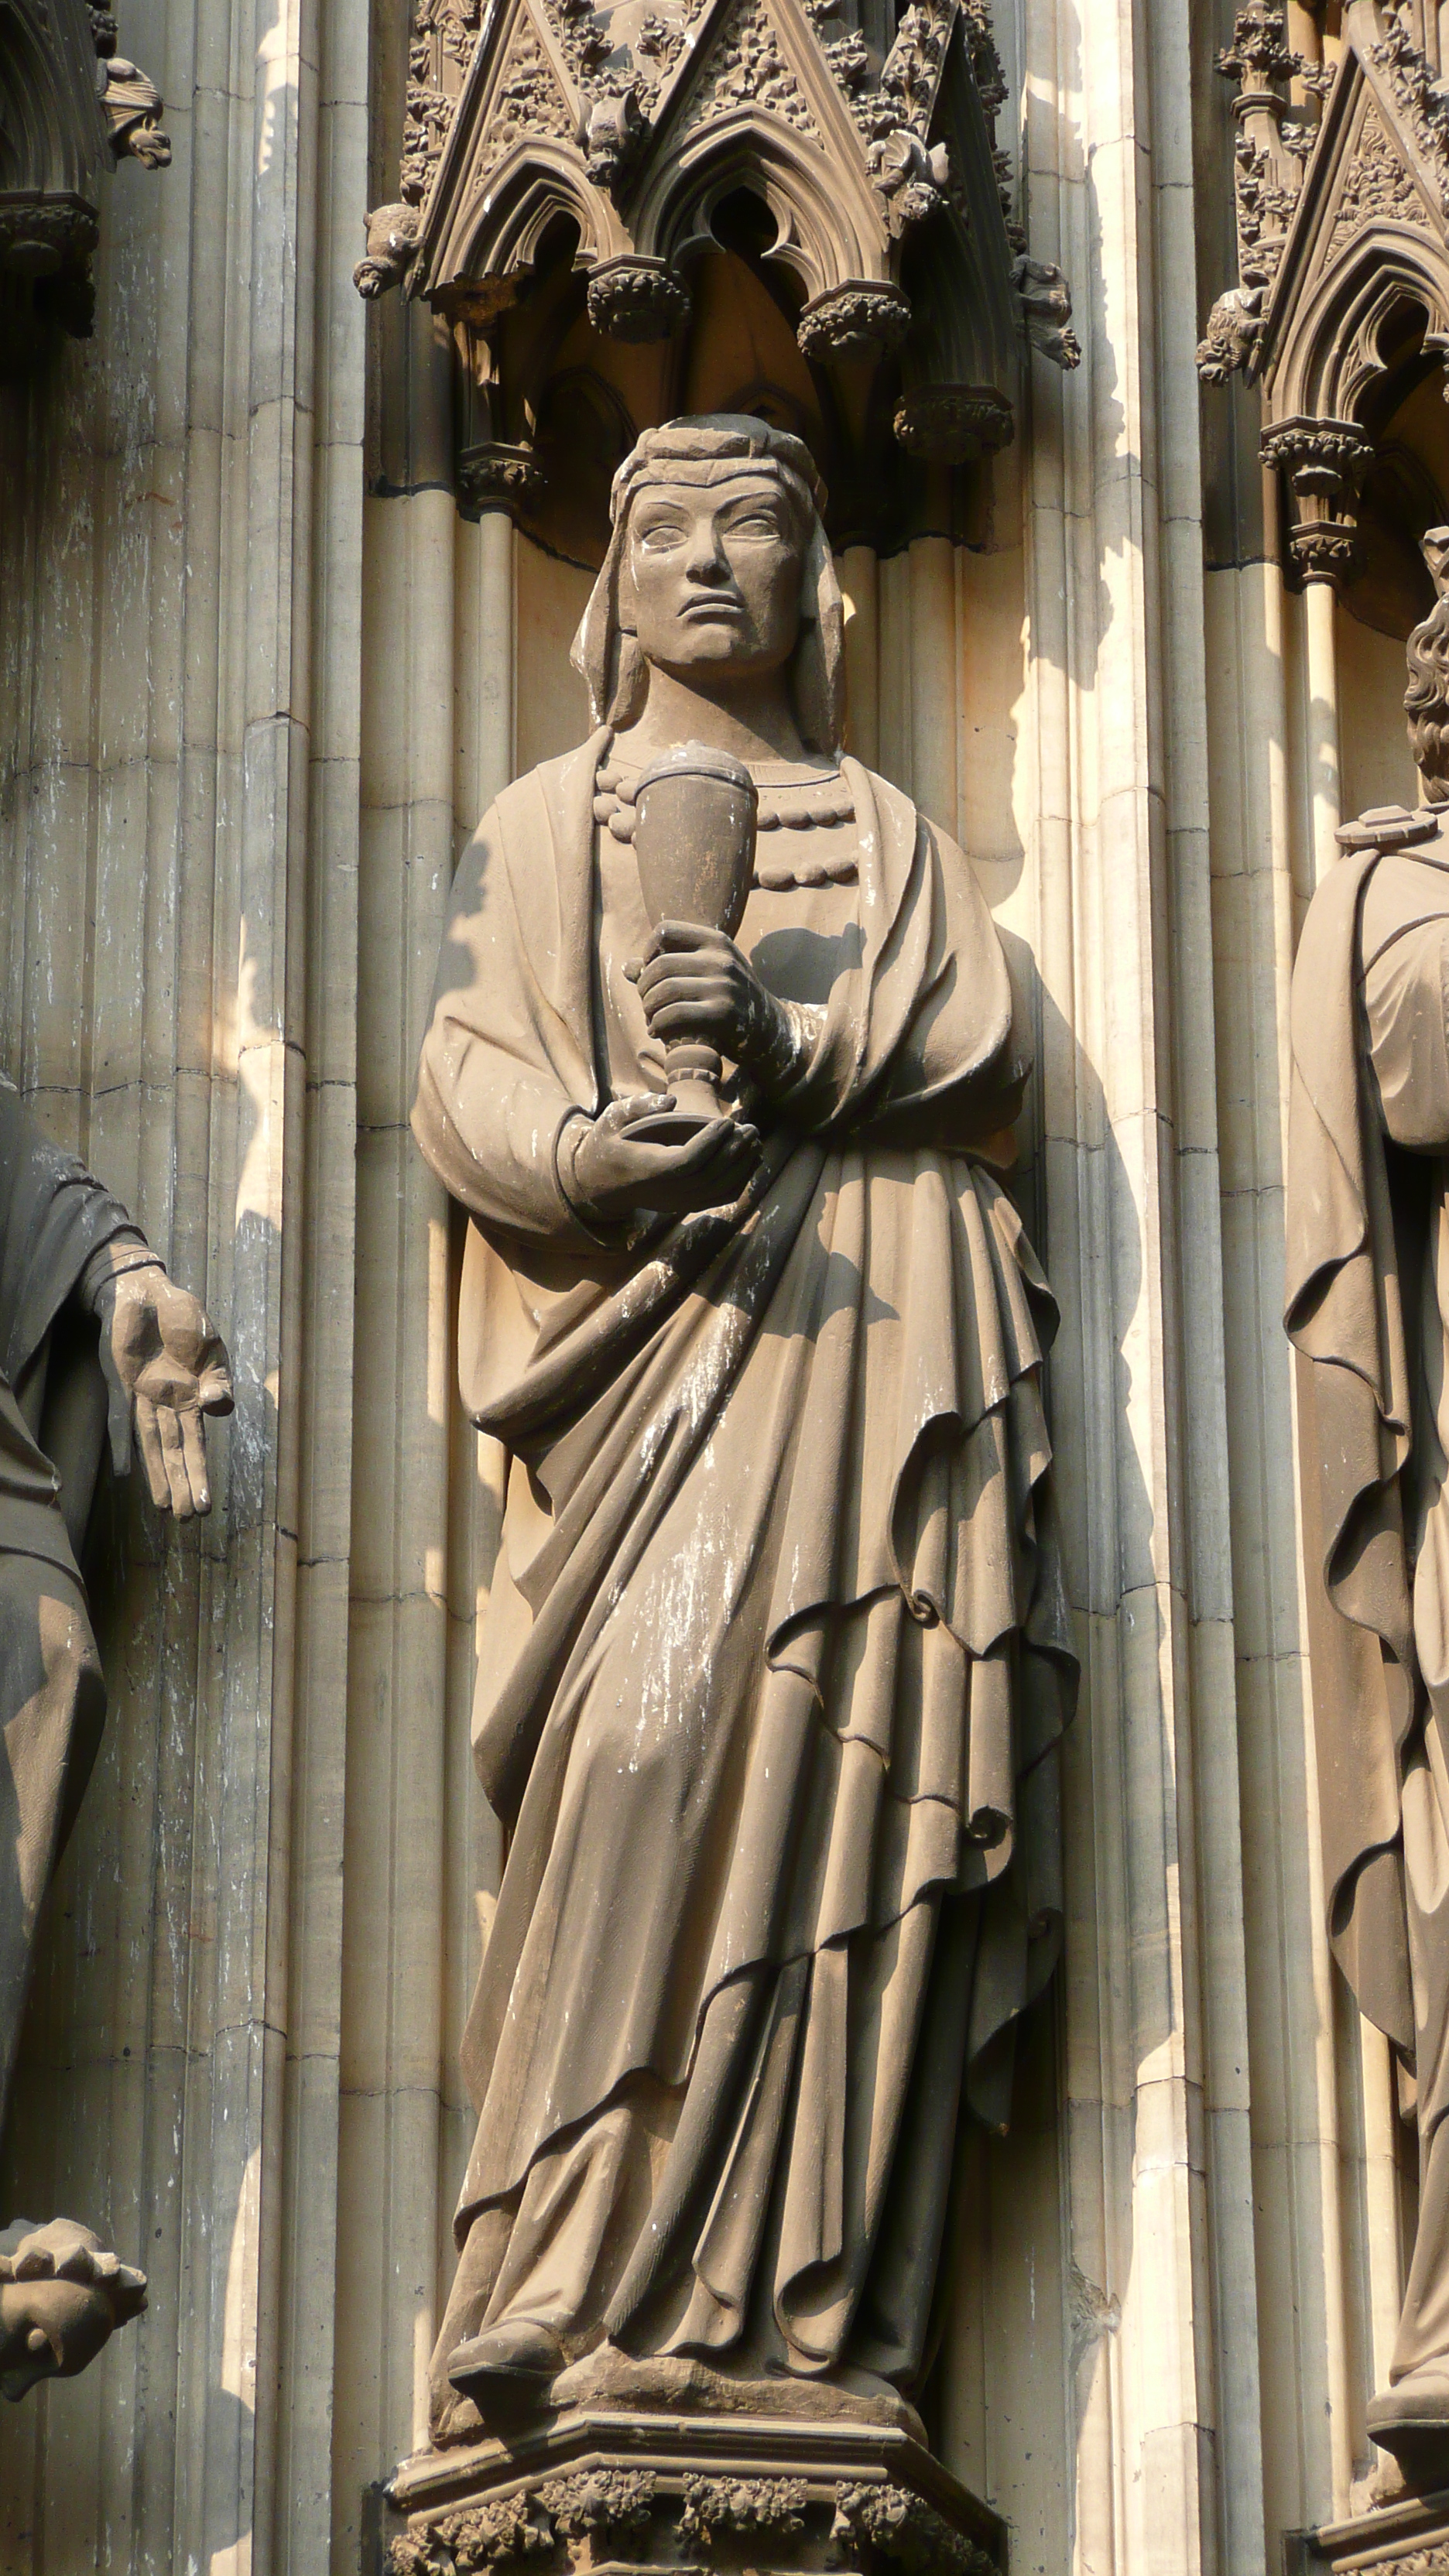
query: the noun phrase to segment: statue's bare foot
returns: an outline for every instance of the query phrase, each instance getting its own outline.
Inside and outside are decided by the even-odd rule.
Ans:
[[[95,2357],[116,2329],[146,2307],[146,2279],[142,2273],[120,2262],[91,2231],[60,2217],[43,2226],[21,2219],[0,2231],[0,2392],[16,2402],[41,2378],[76,2375]]]

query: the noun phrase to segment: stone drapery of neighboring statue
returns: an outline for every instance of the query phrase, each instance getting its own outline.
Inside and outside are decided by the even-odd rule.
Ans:
[[[232,1410],[226,1354],[195,1297],[173,1283],[125,1209],[76,1158],[47,1139],[11,1084],[0,1080],[0,2136],[4,2131],[43,1895],[77,1813],[99,1745],[107,1705],[79,1561],[108,1431],[115,1470],[126,1473],[138,1451],[153,1504],[183,1520],[211,1508],[202,1415]],[[0,2394],[18,2400],[40,2378],[74,2375],[145,2302],[145,2276],[124,2264],[87,2228],[65,2218],[39,2226],[21,2218],[0,2229]]]
[[[1297,1348],[1301,1463],[1314,1718],[1330,1941],[1362,2010],[1392,2041],[1420,2139],[1419,2216],[1389,2385],[1369,2406],[1369,2433],[1417,2480],[1449,2477],[1449,1761],[1449,600],[1444,591],[1449,529],[1424,539],[1441,597],[1409,642],[1409,728],[1425,791],[1420,809],[1378,808],[1339,832],[1342,855],[1311,901],[1297,952],[1291,1010],[1293,1064],[1287,1171],[1287,1328]]]
[[[506,790],[478,828],[456,879],[412,1120],[423,1153],[469,1217],[458,1329],[464,1406],[510,1453],[503,1546],[480,1640],[474,1743],[484,1787],[508,1830],[508,1858],[464,2049],[479,2121],[456,2220],[460,2261],[434,2364],[434,2438],[459,2439],[552,2385],[553,2403],[672,2364],[776,2389],[775,2405],[900,2404],[929,2367],[936,2279],[960,2113],[1006,2124],[1015,2021],[1048,1980],[1061,1932],[1058,1746],[1077,1680],[1050,1500],[1040,1373],[1056,1310],[1003,1182],[1029,1057],[1006,959],[966,858],[895,789],[842,753],[842,612],[806,449],[756,418],[713,416],[646,433],[615,479],[612,539],[576,644],[598,730]],[[737,943],[717,929],[646,918],[631,831],[639,773],[685,740],[746,763],[759,797],[757,860]],[[733,1066],[724,1116],[670,1138],[660,1050],[692,1041]]]

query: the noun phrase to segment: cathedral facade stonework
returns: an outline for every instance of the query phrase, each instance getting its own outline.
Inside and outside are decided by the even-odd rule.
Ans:
[[[0,2151],[0,2576],[481,2576],[1210,2576],[1449,2563],[1449,1837],[1444,1596],[1449,708],[1449,15],[1432,0],[605,0],[20,0],[0,13]]]

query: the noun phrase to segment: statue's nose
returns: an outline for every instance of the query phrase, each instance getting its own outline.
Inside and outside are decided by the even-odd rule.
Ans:
[[[711,531],[699,533],[689,551],[686,567],[687,573],[692,580],[717,581],[728,571],[716,537]]]

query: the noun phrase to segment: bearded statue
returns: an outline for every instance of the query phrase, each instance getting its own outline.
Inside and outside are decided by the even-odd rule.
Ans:
[[[464,2048],[478,2125],[455,2222],[459,2263],[434,2362],[434,2437],[442,2444],[601,2392],[910,2416],[939,2332],[938,2275],[961,2123],[1007,2124],[1015,2024],[1050,1976],[1062,1925],[1058,1747],[1077,1679],[1050,1493],[1041,1375],[1056,1309],[1005,1185],[1030,1057],[1020,1000],[969,862],[908,798],[843,752],[841,602],[806,448],[752,416],[710,416],[647,432],[615,478],[610,541],[574,650],[593,704],[589,739],[510,786],[482,821],[457,874],[412,1116],[418,1144],[467,1219],[458,1335],[463,1405],[509,1456],[502,1549],[479,1641],[474,1750],[508,1855]]]

